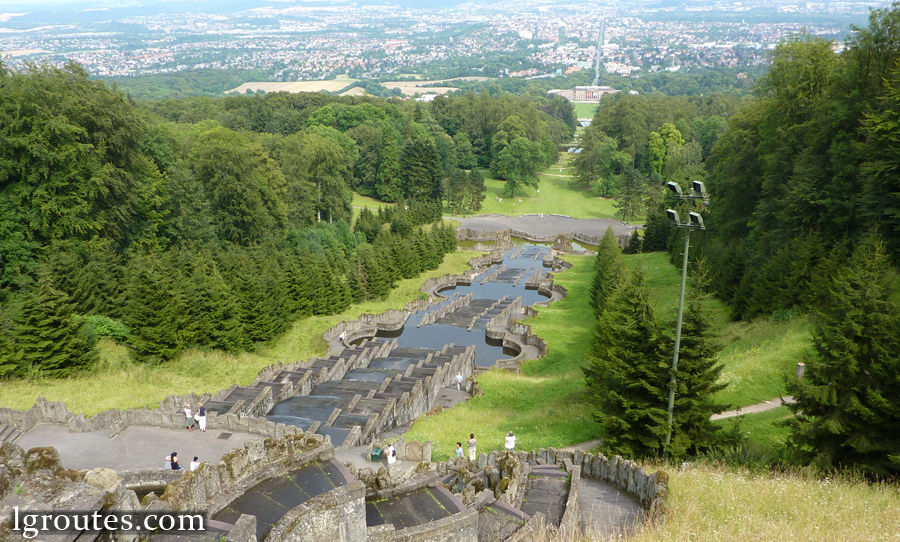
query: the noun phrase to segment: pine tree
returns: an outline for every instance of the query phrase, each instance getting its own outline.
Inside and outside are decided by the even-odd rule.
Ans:
[[[900,309],[893,295],[892,283],[895,278],[883,245],[879,240],[871,239],[857,247],[848,263],[839,269],[822,295],[823,306],[814,311],[813,354],[807,361],[804,380],[791,379],[788,388],[798,402],[789,406],[796,416],[791,422],[790,447],[800,459],[823,469],[854,468],[874,477],[896,477],[900,472],[900,382]]]
[[[598,319],[597,339],[603,346],[585,369],[587,387],[598,409],[593,415],[604,428],[606,443],[614,453],[629,457],[655,455],[662,449],[667,429],[667,401],[670,363],[663,335],[656,323],[649,297],[650,289],[643,273],[638,267],[627,284],[617,289]]]
[[[36,287],[25,297],[20,316],[20,321],[14,332],[14,336],[16,352],[14,357],[19,367],[18,372],[26,375],[39,374],[52,377],[63,377],[90,365],[96,354],[95,350],[79,332],[81,326],[74,317],[73,306],[66,294],[55,288],[53,278],[49,270],[44,270],[40,274]]]

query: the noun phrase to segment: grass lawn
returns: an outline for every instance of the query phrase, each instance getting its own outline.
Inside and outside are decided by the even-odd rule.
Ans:
[[[599,104],[581,103],[575,103],[573,105],[575,109],[576,118],[592,118],[594,117],[599,106]]]
[[[786,421],[794,416],[786,406],[780,406],[773,409],[759,413],[742,415],[734,418],[717,419],[714,423],[726,430],[730,429],[734,423],[739,423],[740,429],[749,439],[747,444],[752,452],[762,452],[771,451],[783,445],[786,441],[790,432],[788,428],[777,425],[778,422]]]
[[[785,322],[774,322],[767,317],[748,322],[731,322],[728,317],[729,309],[719,299],[712,298],[707,301],[708,314],[723,346],[718,358],[725,367],[722,376],[723,381],[729,381],[730,386],[718,394],[718,400],[738,408],[758,403],[786,394],[784,377],[794,374],[797,362],[802,361],[809,344],[811,329],[804,317]],[[652,254],[624,256],[630,268],[641,264],[649,276],[652,289],[651,298],[657,321],[668,329],[673,337],[677,316],[677,308],[680,289],[680,270],[670,263],[666,253],[650,253]]]
[[[437,459],[447,458],[457,443],[474,431],[484,451],[503,449],[503,434],[510,430],[516,432],[521,449],[534,449],[551,446],[561,447],[597,438],[602,431],[590,415],[591,407],[584,402],[586,390],[580,368],[589,345],[593,319],[588,297],[593,262],[590,257],[575,256],[566,258],[573,263],[573,269],[555,275],[555,280],[569,290],[569,296],[547,308],[540,308],[540,315],[528,321],[535,333],[547,341],[549,353],[541,359],[524,362],[520,376],[492,371],[479,376],[479,384],[486,394],[438,415],[423,418],[415,422],[410,435],[415,438],[432,440]],[[725,346],[718,356],[724,367],[723,378],[731,384],[718,395],[718,400],[736,408],[758,403],[784,394],[784,376],[792,374],[808,343],[809,329],[805,320],[776,323],[764,318],[750,323],[728,321],[728,308],[715,298],[707,301],[709,315]],[[680,270],[671,264],[666,253],[625,256],[628,267],[643,266],[652,287],[651,298],[658,322],[674,333],[680,284]],[[744,425],[757,441],[774,443],[773,436],[784,430],[771,425],[781,411],[749,416]]]
[[[425,279],[449,273],[461,273],[468,269],[468,260],[476,254],[470,251],[460,251],[445,256],[444,261],[437,270],[422,273],[419,277],[401,281],[385,300],[367,302],[353,306],[343,313],[330,316],[309,317],[297,322],[283,335],[268,345],[261,345],[257,351],[233,355],[215,351],[189,351],[173,362],[156,366],[134,365],[126,348],[107,340],[100,344],[100,361],[95,372],[71,378],[5,381],[0,382],[0,406],[21,409],[29,409],[38,395],[65,402],[70,411],[84,411],[88,416],[109,409],[153,407],[167,395],[212,392],[229,387],[233,384],[246,385],[252,383],[260,369],[273,363],[305,360],[326,353],[326,345],[322,338],[324,331],[344,320],[354,320],[362,313],[380,313],[390,309],[399,309],[422,293],[418,289]]]
[[[527,188],[517,191],[516,197],[509,197],[505,182],[491,177],[489,171],[483,171],[485,178],[486,196],[479,214],[495,213],[510,216],[518,216],[530,214],[561,214],[577,218],[602,218],[617,219],[614,199],[599,198],[591,189],[573,185],[574,179],[568,175],[569,170],[562,164],[558,163],[545,170],[540,176],[540,185],[538,189]],[[640,224],[644,222],[643,217],[636,217],[631,224]]]

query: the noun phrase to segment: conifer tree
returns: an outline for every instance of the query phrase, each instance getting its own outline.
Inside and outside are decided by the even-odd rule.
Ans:
[[[823,305],[814,311],[813,354],[807,361],[804,380],[791,379],[787,389],[798,401],[790,407],[796,416],[791,422],[790,446],[798,458],[823,469],[854,468],[874,477],[896,477],[900,471],[900,386],[900,309],[890,287],[895,278],[881,240],[869,239],[855,250],[848,263],[835,273],[831,282],[822,294]]]
[[[403,196],[401,185],[400,150],[398,142],[392,130],[385,130],[383,135],[380,158],[376,180],[376,192],[379,199],[389,202],[396,202],[401,200]]]
[[[300,253],[288,265],[286,270],[285,285],[288,311],[295,317],[302,317],[311,315],[314,300],[317,295],[317,274],[314,268],[315,264],[309,256]]]
[[[719,347],[713,336],[713,331],[704,306],[705,296],[700,292],[705,282],[705,270],[702,261],[695,276],[690,298],[683,317],[678,367],[676,378],[677,385],[673,421],[673,434],[668,455],[678,457],[701,448],[707,448],[715,444],[717,427],[709,418],[725,410],[729,406],[715,402],[714,395],[726,387],[728,383],[718,383],[723,367],[715,362]]]
[[[25,297],[20,316],[20,321],[15,331],[15,359],[19,367],[18,372],[26,375],[39,374],[52,377],[66,376],[89,365],[93,360],[96,353],[92,346],[79,334],[80,324],[74,319],[73,306],[66,294],[55,288],[52,275],[47,269],[40,274],[36,287]]]
[[[373,298],[378,299],[384,298],[389,292],[391,287],[390,281],[388,275],[382,267],[377,258],[374,248],[371,245],[365,244],[358,247],[358,271],[360,279],[369,295]]]
[[[661,451],[667,430],[667,402],[669,375],[669,357],[662,333],[656,323],[649,297],[649,286],[643,273],[638,267],[627,284],[615,289],[615,294],[606,304],[597,324],[598,343],[604,345],[591,359],[585,370],[587,387],[598,408],[594,415],[598,422],[604,427],[606,443],[614,453],[629,457],[654,455]]]
[[[590,295],[596,317],[602,314],[605,301],[608,294],[612,290],[626,278],[625,267],[620,248],[615,235],[611,228],[608,228],[601,240],[595,260],[594,276],[592,281]]]
[[[243,331],[239,318],[240,310],[234,295],[209,251],[203,250],[194,258],[190,277],[183,282],[186,305],[186,322],[181,335],[187,343],[234,352],[244,346]]]
[[[623,254],[634,254],[641,253],[642,249],[643,241],[639,234],[637,230],[634,230],[626,246],[623,250]]]
[[[178,294],[172,287],[173,279],[172,274],[155,255],[133,257],[128,268],[127,301],[123,317],[130,330],[129,338],[133,353],[139,361],[156,363],[173,359],[182,351],[183,347],[178,338],[178,325],[181,320],[183,304]]]
[[[647,218],[644,238],[643,239],[643,252],[647,253],[667,250],[668,241],[671,231],[671,227],[664,209],[659,209],[651,213]]]
[[[359,274],[359,267],[358,258],[355,257],[351,260],[349,269],[345,276],[345,281],[349,290],[350,299],[350,303],[354,304],[366,301],[367,295]]]

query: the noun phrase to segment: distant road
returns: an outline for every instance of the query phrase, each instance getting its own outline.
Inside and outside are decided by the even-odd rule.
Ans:
[[[575,232],[593,236],[602,236],[609,227],[618,235],[629,235],[634,228],[623,224],[619,221],[599,218],[587,219],[578,219],[556,215],[529,215],[512,217],[496,214],[490,214],[464,218],[456,216],[448,217],[461,222],[461,226],[479,231],[499,231],[507,228],[526,232],[538,236],[544,236]]]

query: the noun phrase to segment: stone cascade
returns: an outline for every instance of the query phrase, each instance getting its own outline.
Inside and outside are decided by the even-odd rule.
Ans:
[[[461,227],[456,230],[458,240],[466,240],[487,242],[493,240],[508,240],[511,236],[528,241],[544,243],[554,243],[561,237],[569,241],[574,240],[586,245],[599,246],[601,237],[587,235],[577,232],[573,232],[556,235],[551,235],[543,236],[530,234],[526,232],[510,229],[495,231],[479,231],[467,228]],[[620,246],[625,247],[629,239],[629,235],[617,235],[617,240]],[[584,254],[584,252],[577,252],[573,251],[572,254]]]
[[[481,318],[487,315],[492,314],[496,314],[496,310],[499,306],[501,311],[506,302],[509,296],[504,296],[503,298],[494,303],[487,307],[480,313],[472,317],[470,322],[467,328],[467,331],[471,331],[477,324]],[[487,331],[487,326],[485,328]]]
[[[513,280],[513,285],[514,287],[518,285],[521,280],[530,272],[532,268],[530,266],[524,270],[517,276],[516,276],[514,282]]]
[[[543,272],[539,269],[526,281],[525,286],[526,289],[535,290],[539,289],[544,278]]]
[[[480,284],[484,285],[485,284],[493,281],[505,271],[506,271],[506,265],[502,265],[496,269],[491,273],[481,280]]]
[[[464,295],[458,296],[450,302],[441,304],[440,306],[427,312],[417,325],[419,327],[432,324],[436,321],[450,313],[458,310],[463,307],[468,306],[472,301],[474,297],[474,293],[469,293]]]
[[[572,268],[570,263],[565,261],[558,257],[557,251],[551,249],[544,257],[542,263],[543,267],[550,268],[555,271],[559,271]]]
[[[274,405],[266,417],[269,421],[327,435],[342,449],[369,442],[387,429],[408,423],[433,407],[442,388],[452,385],[456,374],[461,373],[467,380],[475,368],[475,347],[457,347],[451,344],[439,350],[399,348],[393,340],[385,346],[374,347],[375,355],[361,357],[367,362],[354,364],[338,379],[321,380],[304,393],[286,399]],[[305,378],[305,374],[287,368],[271,377],[274,382]],[[357,349],[363,351],[381,343],[364,341]]]
[[[508,333],[509,324],[516,315],[520,314],[522,310],[521,297],[519,297],[514,300],[509,301],[502,304],[498,303],[497,305],[500,309],[499,313],[489,320],[485,327],[486,336],[492,339],[503,339]]]

